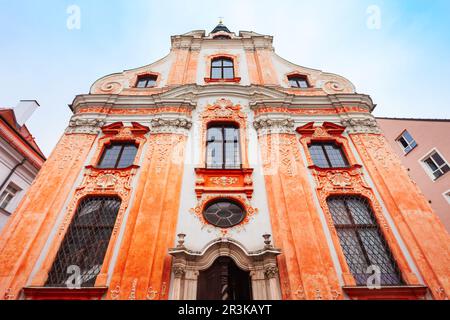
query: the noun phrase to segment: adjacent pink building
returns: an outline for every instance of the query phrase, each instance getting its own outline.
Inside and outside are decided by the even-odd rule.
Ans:
[[[400,157],[404,165],[410,173],[410,175],[420,188],[430,203],[435,212],[440,216],[448,231],[450,231],[450,120],[440,120],[381,118],[377,118],[378,122],[395,151]]]

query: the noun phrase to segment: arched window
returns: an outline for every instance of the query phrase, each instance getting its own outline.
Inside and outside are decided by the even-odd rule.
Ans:
[[[315,165],[321,168],[345,168],[349,167],[349,163],[341,147],[335,143],[331,142],[313,142],[309,147],[309,151],[312,159]]]
[[[292,88],[303,88],[301,89],[309,88],[309,84],[306,76],[298,75],[291,75],[293,76],[288,76],[289,83]]]
[[[234,79],[235,77],[233,60],[229,58],[217,58],[212,60],[211,69],[211,79]]]
[[[245,217],[245,212],[241,205],[233,201],[227,200],[218,200],[208,205],[204,211],[203,215],[208,222],[213,225],[217,227],[224,228],[230,228],[237,225],[243,221]]]
[[[93,287],[97,277],[100,272],[109,243],[119,210],[121,202],[118,198],[112,197],[94,197],[84,199],[79,205],[65,237],[59,250],[48,277],[46,287],[67,287],[66,283],[73,274],[78,270],[80,273],[80,287]],[[75,281],[70,281],[71,284],[76,285]]]
[[[114,142],[107,146],[104,150],[98,165],[98,168],[105,169],[120,169],[127,168],[133,165],[138,149],[134,143],[128,142],[125,143],[121,142]]]
[[[328,206],[334,222],[344,254],[350,269],[358,285],[366,287],[368,278],[375,273],[367,269],[371,266],[373,266],[381,271],[380,277],[382,286],[394,286],[403,284],[402,277],[388,245],[383,236],[369,203],[365,198],[356,196],[334,196],[327,199]]]
[[[207,133],[207,157],[206,162],[207,168],[214,169],[241,169],[239,134],[239,128],[233,124],[228,124],[217,124],[209,126]]]

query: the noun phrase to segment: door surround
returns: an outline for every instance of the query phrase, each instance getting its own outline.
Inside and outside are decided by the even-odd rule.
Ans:
[[[177,247],[169,250],[169,254],[173,257],[172,266],[172,277],[169,300],[195,300],[197,296],[198,278],[200,271],[208,270],[219,257],[230,257],[240,269],[250,272],[252,291],[252,296],[254,300],[281,300],[281,291],[278,272],[277,261],[277,256],[281,254],[281,250],[274,248],[271,244],[266,244],[261,250],[248,252],[243,245],[236,241],[228,238],[220,238],[211,242],[201,251],[193,251],[186,248],[183,243]]]

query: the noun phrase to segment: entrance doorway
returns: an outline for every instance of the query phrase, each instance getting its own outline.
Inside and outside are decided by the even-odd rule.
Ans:
[[[248,300],[252,300],[251,289],[251,282],[250,273],[240,269],[230,257],[219,257],[210,268],[204,271],[200,272],[198,280],[197,300],[226,300],[231,301]]]

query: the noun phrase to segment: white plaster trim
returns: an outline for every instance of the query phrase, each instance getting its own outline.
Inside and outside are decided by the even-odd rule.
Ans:
[[[446,191],[443,193],[443,195],[444,197],[449,204],[450,204],[450,189]]]

